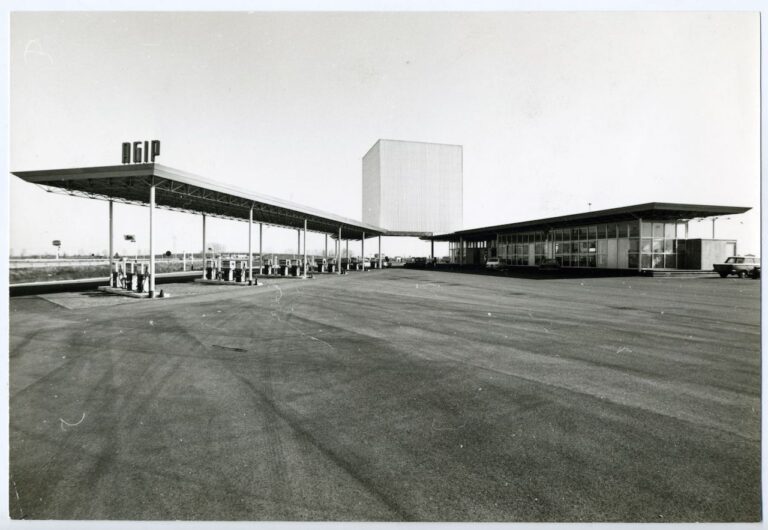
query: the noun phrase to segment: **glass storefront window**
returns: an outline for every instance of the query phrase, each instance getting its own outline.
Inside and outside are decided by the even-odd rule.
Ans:
[[[653,223],[653,233],[652,237],[657,238],[663,238],[664,236],[664,223]],[[642,235],[646,235],[645,233]]]
[[[676,251],[675,239],[665,239],[664,242],[664,252],[669,254],[670,253],[675,253]]]
[[[651,261],[652,256],[649,254],[641,254],[641,268],[651,268],[651,267],[652,259]]]
[[[643,221],[641,224],[642,225],[642,229],[641,236],[644,237],[652,237],[652,233],[653,227],[652,223]]]
[[[555,230],[554,233],[554,240],[559,242],[563,240],[563,237],[562,230]]]
[[[587,266],[592,268],[596,267],[596,256],[594,255],[590,255],[588,256],[587,257]]]
[[[665,268],[677,268],[677,256],[675,255],[665,255]]]
[[[592,226],[588,227],[588,239],[593,240],[593,239],[597,239],[597,227],[595,226]]]
[[[641,240],[641,252],[645,254],[650,254],[652,250],[652,239],[645,239],[645,238]]]
[[[662,239],[653,239],[652,249],[653,253],[663,253],[664,249],[664,240]]]
[[[597,249],[597,244],[596,240],[591,240],[593,241],[589,241],[589,253],[596,253]]]
[[[638,267],[639,261],[639,254],[635,253],[629,253],[628,256],[628,267],[631,269],[635,269]]]
[[[653,257],[653,268],[663,268],[664,266],[664,255],[662,254],[654,254]]]
[[[638,222],[629,222],[628,225],[629,237],[638,237],[640,236],[639,231],[639,226]],[[644,234],[642,235],[645,235],[645,231]]]
[[[586,267],[587,265],[587,256],[585,255],[581,255],[580,254],[578,264],[579,262],[579,267]]]
[[[676,224],[674,223],[665,223],[664,228],[664,238],[667,239],[672,239],[676,238],[675,230]]]
[[[639,248],[639,240],[635,238],[636,239],[629,239],[629,251],[632,252],[638,252]]]
[[[617,225],[615,224],[608,224],[607,227],[607,237],[609,238],[613,238],[617,237]]]
[[[579,253],[584,254],[588,253],[589,251],[589,242],[587,241],[580,241],[579,244]]]
[[[562,231],[563,235],[563,241],[570,241],[571,239],[570,234],[570,230],[568,229],[566,229]]]
[[[577,237],[581,240],[586,240],[588,237],[587,228],[585,227],[579,227],[578,232],[579,236]]]
[[[616,226],[618,226],[618,237],[628,237],[629,229],[629,224],[625,222],[624,223],[620,223]]]

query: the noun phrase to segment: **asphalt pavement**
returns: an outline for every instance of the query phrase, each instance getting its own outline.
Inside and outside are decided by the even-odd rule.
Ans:
[[[760,517],[760,334],[758,281],[714,278],[579,278],[542,280],[401,269],[316,278],[271,280],[261,288],[172,284],[164,287],[170,299],[136,300],[93,293],[64,293],[13,298],[10,302],[10,512],[15,519],[493,521],[757,521]]]

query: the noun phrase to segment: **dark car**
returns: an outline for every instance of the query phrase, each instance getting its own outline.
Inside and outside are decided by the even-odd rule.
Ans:
[[[560,269],[560,265],[557,260],[553,259],[543,259],[539,265],[539,270],[556,270]]]
[[[724,278],[732,274],[742,278],[752,275],[756,266],[759,270],[760,264],[760,259],[750,255],[745,256],[734,256],[727,258],[724,263],[714,264],[714,269],[720,276]]]

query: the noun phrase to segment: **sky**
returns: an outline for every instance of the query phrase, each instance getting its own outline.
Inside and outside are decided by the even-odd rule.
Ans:
[[[759,253],[760,140],[759,135],[759,19],[757,13],[547,12],[471,13],[296,13],[274,12],[203,13],[17,12],[11,14],[10,57],[10,168],[17,171],[119,164],[122,141],[161,139],[160,163],[230,185],[289,200],[354,219],[362,219],[361,158],[379,138],[458,144],[464,149],[464,228],[520,221],[655,201],[750,206],[750,213],[717,220],[716,237],[738,239],[740,252]],[[9,176],[11,254],[52,252],[51,239],[61,239],[64,252],[103,253],[108,245],[108,203],[49,193]],[[176,252],[201,250],[201,217],[159,210],[156,249]],[[115,204],[116,252],[133,253],[121,234],[136,234],[139,251],[148,247],[147,208]],[[208,221],[208,240],[234,252],[247,250],[247,224],[214,219]],[[264,227],[264,251],[294,251],[296,231]],[[384,238],[384,254],[427,255],[429,244],[414,239]],[[692,222],[689,237],[712,237],[712,222]],[[323,235],[309,234],[308,251],[323,250]],[[366,255],[378,251],[375,241],[368,241]],[[448,254],[446,245],[436,245],[437,254]]]

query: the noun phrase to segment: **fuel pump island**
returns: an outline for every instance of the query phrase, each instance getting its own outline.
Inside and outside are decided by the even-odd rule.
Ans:
[[[155,160],[160,154],[160,141],[130,141],[122,144],[122,165],[84,167],[11,172],[16,176],[47,191],[108,202],[108,233],[110,264],[109,284],[101,289],[128,296],[156,298],[165,293],[155,291],[156,270],[155,255],[157,219],[154,210],[161,208],[199,215],[202,219],[202,243],[204,266],[199,282],[257,286],[260,282],[255,276],[289,276],[306,278],[316,272],[341,274],[349,270],[366,270],[365,258],[358,264],[349,259],[342,261],[342,244],[346,245],[346,253],[349,257],[349,241],[359,241],[361,256],[365,256],[366,239],[377,238],[381,255],[381,236],[388,234],[387,230],[369,224],[255,192],[224,185],[187,172],[159,164]],[[149,207],[149,251],[147,260],[114,260],[113,202]],[[206,242],[206,220],[207,216],[247,222],[248,254],[210,256]],[[297,230],[301,258],[265,259],[262,250],[262,226],[266,225]],[[307,231],[325,235],[325,250],[322,259],[307,256]],[[255,224],[259,234],[258,254],[252,250],[252,232]],[[328,238],[335,240],[335,253],[328,253]]]

